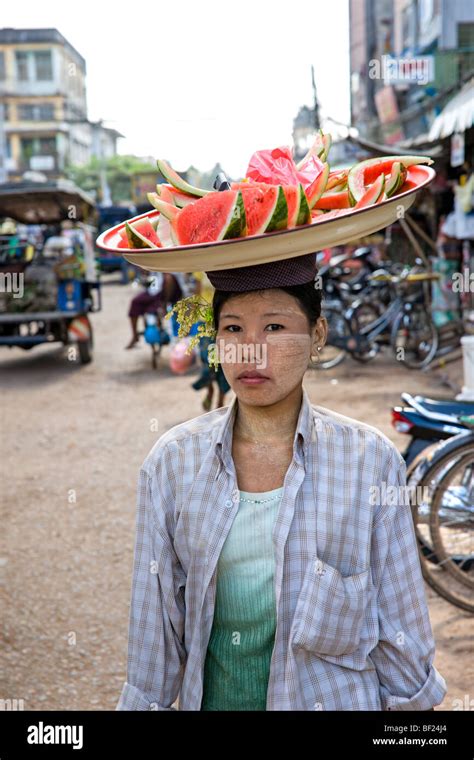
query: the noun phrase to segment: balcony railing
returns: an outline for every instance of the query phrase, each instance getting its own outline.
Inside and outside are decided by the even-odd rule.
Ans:
[[[16,173],[21,174],[27,171],[35,171],[47,174],[59,172],[61,170],[60,165],[61,163],[57,154],[46,154],[44,155],[36,155],[29,158],[21,158],[15,161],[11,158],[8,163],[8,168],[10,173]]]

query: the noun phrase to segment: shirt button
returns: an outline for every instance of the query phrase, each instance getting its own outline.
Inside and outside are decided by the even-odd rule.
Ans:
[[[231,499],[227,499],[225,502],[225,506],[228,507],[232,507],[233,505],[233,501]]]
[[[323,564],[321,560],[318,559],[315,563],[314,568],[316,574],[320,575],[324,575],[326,571]]]

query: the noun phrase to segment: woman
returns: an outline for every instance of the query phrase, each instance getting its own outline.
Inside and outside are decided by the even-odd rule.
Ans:
[[[131,349],[139,342],[138,323],[139,316],[143,316],[147,313],[153,313],[160,312],[160,316],[164,316],[166,312],[166,308],[168,304],[173,306],[183,295],[182,287],[178,279],[174,273],[158,273],[157,271],[148,283],[146,290],[140,293],[132,299],[129,309],[128,314],[130,320],[132,335],[130,342],[124,348]]]
[[[405,483],[405,462],[389,439],[374,427],[311,403],[302,381],[311,356],[316,355],[326,339],[327,325],[321,314],[321,291],[313,287],[316,269],[313,253],[285,261],[207,273],[216,290],[213,301],[216,341],[224,372],[235,396],[231,404],[170,428],[155,444],[142,465],[139,478],[134,569],[130,616],[128,674],[116,709],[173,711],[179,695],[179,710],[427,710],[442,702],[447,684],[433,665],[434,646],[410,509],[401,491]],[[256,359],[249,362],[243,359],[243,346]]]

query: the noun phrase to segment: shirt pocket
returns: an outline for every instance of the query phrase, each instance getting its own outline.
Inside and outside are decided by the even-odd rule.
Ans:
[[[316,654],[337,656],[354,652],[360,643],[370,588],[370,567],[356,574],[345,576],[336,568],[314,556],[306,571],[298,598],[290,633],[290,643],[297,648],[301,647]]]

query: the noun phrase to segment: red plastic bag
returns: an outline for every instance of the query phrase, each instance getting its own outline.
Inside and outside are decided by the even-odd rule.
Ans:
[[[301,182],[305,189],[310,186],[323,170],[324,164],[317,156],[310,156],[305,162],[302,168],[298,170],[292,156],[291,150],[287,145],[269,150],[256,151],[252,156],[245,176],[254,181],[270,184],[296,185]]]

